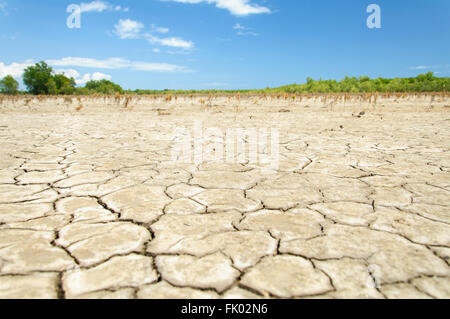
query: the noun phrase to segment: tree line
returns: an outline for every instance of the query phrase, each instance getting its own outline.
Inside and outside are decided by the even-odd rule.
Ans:
[[[433,72],[421,74],[416,77],[388,79],[381,78],[373,79],[367,76],[357,78],[348,76],[341,80],[315,80],[308,77],[305,84],[294,84],[280,87],[255,90],[139,90],[125,90],[119,85],[108,80],[90,81],[82,87],[77,87],[74,78],[69,78],[62,74],[55,74],[52,68],[43,61],[24,69],[23,82],[27,88],[26,92],[19,92],[19,83],[9,74],[0,81],[0,93],[7,94],[27,93],[37,95],[78,95],[101,94],[107,95],[114,94],[169,94],[173,95],[180,94],[209,94],[232,93],[263,93],[267,94],[276,93],[364,93],[387,92],[447,92],[450,87],[450,77],[436,77]]]
[[[285,86],[273,89],[268,89],[275,92],[296,93],[364,93],[387,92],[441,92],[450,90],[450,77],[435,77],[433,72],[429,72],[425,74],[421,74],[416,77],[388,79],[381,78],[373,79],[367,76],[357,78],[355,77],[346,77],[340,81],[332,80],[315,80],[308,78],[306,84],[297,84]]]
[[[91,81],[87,82],[83,87],[77,87],[75,79],[73,77],[69,78],[64,74],[56,74],[51,67],[44,62],[42,61],[25,69],[23,75],[23,82],[26,87],[27,92],[19,92],[19,85],[18,81],[9,75],[3,78],[0,82],[0,92],[4,94],[10,94],[27,93],[35,95],[77,95],[100,94],[123,94],[124,90],[119,85],[107,80]]]

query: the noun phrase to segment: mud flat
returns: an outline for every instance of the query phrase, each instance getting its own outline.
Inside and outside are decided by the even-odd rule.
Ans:
[[[450,129],[449,96],[418,95],[381,97],[375,102],[355,96],[332,103],[332,97],[271,97],[251,96],[229,97],[170,97],[117,97],[59,98],[39,97],[2,98],[0,110],[0,298],[430,298],[450,298],[450,148]],[[271,170],[251,161],[181,162],[172,159],[173,132],[180,126],[192,131],[200,121],[205,129],[216,128],[216,137],[230,128],[277,128],[279,133],[279,167]],[[202,138],[202,146],[218,141]],[[192,146],[197,142],[193,133]]]

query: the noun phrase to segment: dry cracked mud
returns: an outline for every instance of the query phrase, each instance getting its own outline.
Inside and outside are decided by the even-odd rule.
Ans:
[[[122,112],[83,114],[33,113],[0,113],[0,298],[450,298],[450,148],[450,114],[445,112],[371,113],[359,118],[346,113],[320,112],[281,114],[211,113],[158,116],[152,113]],[[268,170],[247,161],[232,163],[184,163],[171,161],[171,133],[179,126],[191,128],[199,118],[205,127],[216,127],[225,132],[226,128],[275,127],[280,131],[280,164],[278,170]]]

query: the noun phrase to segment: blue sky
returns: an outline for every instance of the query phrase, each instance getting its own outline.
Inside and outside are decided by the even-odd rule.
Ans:
[[[80,85],[91,79],[107,78],[128,89],[206,89],[263,88],[305,82],[306,77],[339,79],[345,76],[398,77],[412,76],[432,70],[439,76],[450,76],[450,0],[374,0],[370,1],[348,0],[115,0],[102,1],[84,0],[0,0],[0,77],[11,74],[20,79],[23,68],[34,62],[45,60],[56,70],[75,77]],[[365,23],[369,14],[365,10],[373,2],[381,7],[381,29],[369,29]],[[81,28],[69,28],[66,23],[69,16],[65,9],[71,4],[79,5],[81,10]]]

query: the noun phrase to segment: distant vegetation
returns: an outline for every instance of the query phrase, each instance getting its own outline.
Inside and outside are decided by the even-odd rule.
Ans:
[[[124,91],[121,87],[121,86],[110,81],[106,80],[101,80],[99,81],[91,81],[86,83],[85,88],[85,89],[89,90],[90,93],[105,94],[105,95],[118,93],[120,94],[124,93]]]
[[[308,77],[305,84],[295,84],[274,88],[251,90],[139,90],[124,90],[119,85],[107,80],[89,81],[82,87],[77,87],[74,78],[69,78],[62,74],[55,74],[52,68],[44,62],[40,62],[25,69],[23,77],[23,82],[27,88],[27,92],[18,92],[19,84],[13,77],[8,75],[0,81],[0,93],[5,94],[27,93],[37,95],[85,95],[96,94],[109,95],[113,94],[144,95],[163,95],[198,94],[234,94],[238,93],[261,94],[289,93],[293,94],[310,93],[365,93],[386,92],[390,93],[399,92],[447,92],[450,88],[450,77],[435,77],[432,72],[421,74],[416,77],[388,79],[381,78],[373,79],[366,76],[362,77],[346,77],[340,81],[334,80],[314,80]]]
[[[347,77],[339,82],[335,80],[320,80],[316,81],[310,78],[307,79],[307,83],[303,84],[297,84],[285,86],[268,90],[274,92],[297,93],[363,93],[386,92],[436,92],[447,91],[450,87],[450,78],[445,78],[435,77],[432,71],[425,74],[421,74],[416,77],[408,78],[404,78],[386,79],[382,78],[372,79],[366,76],[357,78],[355,77]]]
[[[31,66],[25,69],[23,77],[23,81],[26,86],[29,93],[36,95],[44,95],[48,94],[51,95],[62,94],[69,95],[74,94],[76,90],[75,86],[76,86],[75,80],[72,78],[68,78],[62,74],[53,74],[53,69],[44,62],[39,62],[35,66]]]
[[[124,90],[118,85],[108,80],[92,81],[87,82],[84,87],[76,87],[76,83],[74,78],[69,78],[62,74],[54,74],[53,69],[44,62],[43,61],[25,69],[23,77],[23,81],[27,89],[27,92],[35,95],[78,95],[99,94],[103,94],[107,95],[112,94],[123,94]]]
[[[133,93],[140,94],[192,94],[201,93],[205,94],[218,93],[260,93],[264,94],[283,93],[290,93],[294,94],[307,93],[364,93],[387,92],[441,92],[450,90],[450,77],[435,77],[432,71],[425,74],[421,74],[416,77],[408,78],[404,78],[386,79],[382,78],[372,79],[366,76],[357,78],[355,77],[347,77],[341,81],[331,80],[315,80],[308,78],[306,84],[295,84],[274,88],[270,88],[255,90],[208,90],[194,91],[166,90],[162,91],[142,90],[133,91]]]
[[[14,94],[18,93],[19,83],[11,76],[9,75],[5,77],[0,81],[0,93],[5,94]]]

